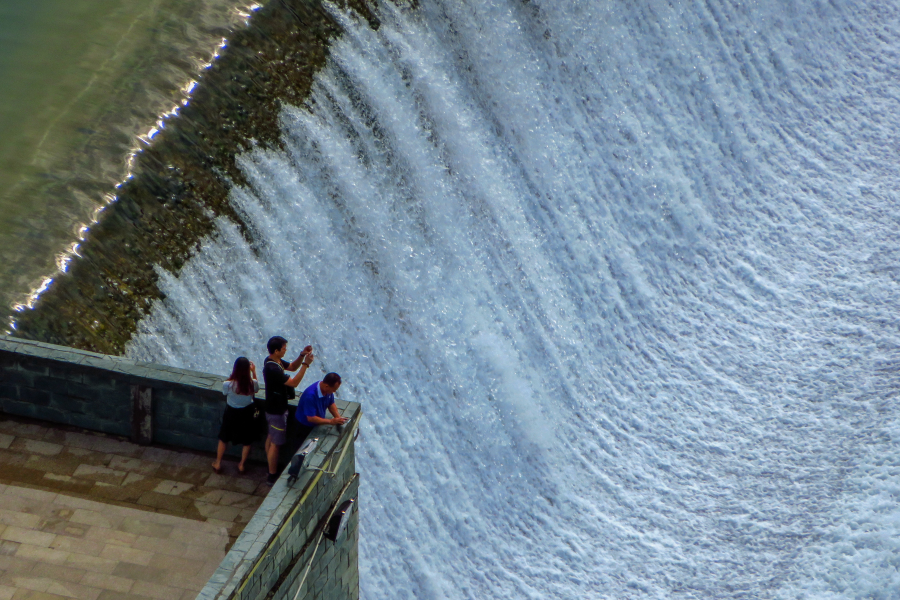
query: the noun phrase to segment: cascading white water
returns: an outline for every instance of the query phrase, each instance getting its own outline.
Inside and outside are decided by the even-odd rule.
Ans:
[[[343,374],[342,397],[362,402],[366,413],[359,453],[363,598],[893,598],[900,595],[899,429],[896,422],[900,292],[897,208],[900,12],[879,2],[732,2],[421,0],[415,9],[382,5],[379,30],[337,10],[346,29],[305,108],[284,108],[284,150],[255,149],[240,158],[250,187],[234,189],[232,201],[247,223],[247,239],[226,219],[179,275],[161,274],[166,300],[155,305],[128,350],[136,358],[224,373],[238,354],[262,360],[265,340],[274,333],[316,348],[318,370]]]

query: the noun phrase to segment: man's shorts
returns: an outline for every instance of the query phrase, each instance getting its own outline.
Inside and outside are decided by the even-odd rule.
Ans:
[[[266,419],[268,426],[268,435],[272,444],[279,446],[284,445],[286,441],[287,411],[283,414],[272,414],[266,413]]]

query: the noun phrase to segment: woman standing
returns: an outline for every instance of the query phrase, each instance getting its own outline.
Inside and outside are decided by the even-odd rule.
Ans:
[[[260,390],[256,375],[255,365],[245,357],[239,357],[234,364],[232,374],[223,384],[223,392],[226,396],[226,406],[220,430],[216,461],[211,465],[216,473],[221,473],[221,462],[228,443],[243,445],[241,461],[238,466],[239,472],[243,473],[252,444],[256,439],[254,415],[253,395]]]

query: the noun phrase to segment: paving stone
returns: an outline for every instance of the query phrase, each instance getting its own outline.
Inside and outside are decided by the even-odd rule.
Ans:
[[[97,557],[105,546],[105,544],[89,540],[65,536],[57,536],[53,543],[51,544],[51,548],[65,551],[76,554]]]
[[[124,518],[121,514],[116,514],[110,511],[97,512],[97,511],[80,508],[75,509],[70,519],[71,522],[110,529],[118,526]]]
[[[47,589],[53,581],[52,579],[44,577],[34,577],[29,574],[14,574],[9,577],[9,581],[16,587],[34,591],[46,591]]]
[[[51,443],[34,439],[19,437],[9,447],[11,450],[22,451],[29,454],[36,454],[46,456],[54,456],[62,452],[63,446],[59,444]]]
[[[144,460],[152,462],[156,462],[165,465],[180,467],[186,467],[194,460],[194,455],[182,453],[170,450],[159,448],[149,447],[143,449],[140,457]]]
[[[63,564],[56,564],[45,562],[38,562],[30,571],[31,575],[75,583],[81,582],[87,572],[71,567],[64,566]]]
[[[83,448],[66,446],[60,455],[73,457],[81,464],[86,464],[102,466],[110,466],[110,462],[116,455],[98,452]]]
[[[178,496],[194,487],[193,484],[183,482],[168,480],[161,480],[152,491],[163,494]]]
[[[145,566],[149,565],[154,553],[132,547],[123,546],[115,544],[108,544],[100,554],[100,558],[104,558],[112,560],[118,560],[120,564],[125,563],[141,565]]]
[[[0,453],[0,474],[3,474],[3,466],[22,466],[28,458],[28,455],[10,452]]]
[[[123,503],[128,504],[134,508],[141,508],[138,504],[138,500],[145,492],[144,488],[139,485],[133,484],[127,487],[119,486],[102,482],[96,482],[90,491],[90,495],[95,501],[99,501],[107,504],[112,503]]]
[[[70,553],[66,561],[66,566],[69,566],[91,572],[102,573],[112,573],[118,563],[117,561],[101,558],[98,556],[92,556],[81,554]]]
[[[82,584],[105,590],[109,590],[122,593],[126,593],[130,591],[134,584],[133,580],[109,574],[88,572],[83,575]]]
[[[170,600],[174,598],[179,598],[183,590],[165,585],[158,582],[154,583],[150,583],[142,581],[136,581],[131,591],[134,594],[162,600]]]
[[[72,582],[54,582],[47,588],[47,593],[60,595],[67,598],[73,598],[76,600],[96,600],[102,591],[99,589]]]
[[[157,538],[168,539],[174,529],[174,525],[167,525],[156,523],[141,519],[127,519],[119,527],[120,530],[140,536]]]
[[[225,506],[197,501],[195,501],[195,506],[203,517],[210,520],[222,521],[228,523],[229,528],[240,514],[241,509],[230,506]]]
[[[147,479],[145,475],[134,473],[128,473],[128,474],[122,483],[123,488],[133,484],[138,483]]]
[[[192,546],[199,546],[211,550],[224,550],[224,546],[228,538],[224,535],[224,531],[217,533],[203,533],[195,531],[188,531],[175,529],[171,534],[170,539]]]
[[[137,500],[138,504],[142,505],[166,510],[173,514],[182,514],[186,512],[189,507],[193,507],[193,502],[189,499],[151,491],[143,494]]]
[[[72,509],[82,508],[89,509],[96,507],[96,502],[88,499],[65,495],[59,495],[52,501],[54,505],[57,505]]]
[[[204,555],[188,557],[160,554],[156,553],[151,559],[149,566],[162,569],[166,571],[177,571],[187,576],[195,576],[201,574],[207,575],[216,568],[209,570]]]
[[[47,547],[52,543],[56,536],[51,534],[15,526],[7,526],[1,534],[0,532],[0,538],[10,541],[22,544],[29,544],[34,546]]]
[[[211,468],[204,470],[195,469],[180,465],[162,464],[155,474],[155,476],[161,479],[170,480],[186,483],[197,486],[202,486],[211,476],[215,476]]]
[[[160,466],[159,462],[152,461],[136,458],[113,455],[108,465],[110,468],[125,471],[134,474],[139,474],[147,476],[154,475]]]
[[[108,590],[103,590],[96,600],[150,600],[147,596],[132,594],[131,593],[125,594]]]
[[[14,526],[31,529],[38,527],[41,521],[41,517],[35,514],[28,513],[12,510],[5,509],[0,509],[0,524],[8,526]],[[3,505],[8,506],[5,501]]]
[[[252,494],[258,489],[258,483],[254,481],[246,479],[229,477],[212,473],[206,480],[205,487],[215,488],[247,494]]]
[[[167,573],[164,569],[150,566],[124,562],[120,562],[116,566],[113,572],[114,575],[137,581],[157,582],[166,580],[166,576],[172,576],[171,573]],[[178,574],[183,576],[185,574]]]
[[[124,480],[127,474],[125,471],[117,470],[102,466],[94,465],[81,464],[72,473],[73,477],[79,478],[116,485],[120,485]]]
[[[48,427],[32,423],[24,423],[13,420],[0,420],[0,430],[13,435],[27,437],[31,439],[41,439],[48,430]]]
[[[107,528],[93,527],[85,534],[85,539],[89,541],[101,543],[105,545],[110,544],[129,547],[135,543],[138,536],[134,534]]]
[[[33,567],[37,564],[33,561],[20,558],[14,556],[0,555],[0,572],[23,574],[29,573]]]
[[[195,499],[196,501],[212,504],[235,507],[240,509],[255,508],[262,502],[261,498],[253,496],[247,493],[235,492],[222,489],[211,489]]]
[[[54,549],[47,547],[34,545],[26,543],[21,543],[17,551],[15,556],[22,559],[58,565],[62,565],[66,563],[69,553],[64,551]]]

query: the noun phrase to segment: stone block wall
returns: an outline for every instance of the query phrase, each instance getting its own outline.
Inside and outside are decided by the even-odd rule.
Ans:
[[[354,438],[361,413],[359,404],[338,402],[341,412],[353,420],[341,430],[327,426],[316,428],[310,436],[319,438],[319,444],[297,481],[289,486],[286,472],[276,484],[200,595],[197,600],[301,600],[351,600],[359,598],[358,545],[359,526],[358,499],[359,478],[355,470]],[[344,501],[354,499],[347,528],[337,542],[330,541],[322,535],[329,515]]]
[[[142,393],[149,402],[148,438],[143,443],[158,443],[206,451],[214,450],[225,404],[221,386],[225,377],[126,359],[0,335],[0,412],[76,426],[91,430],[134,438],[135,394]]]

